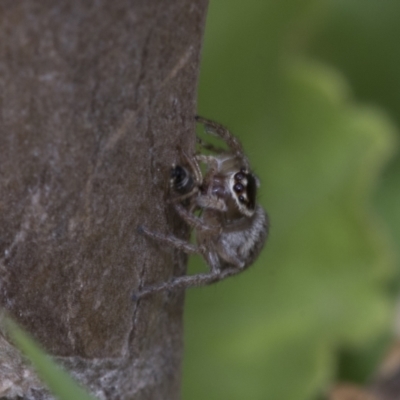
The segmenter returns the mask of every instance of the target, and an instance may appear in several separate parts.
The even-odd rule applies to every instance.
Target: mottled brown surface
[[[360,386],[354,384],[348,383],[341,383],[332,388],[328,396],[328,400],[381,400],[376,397],[366,389]]]
[[[175,399],[179,397],[182,330],[183,293],[158,294],[135,304],[130,295],[140,286],[165,280],[175,274],[184,274],[185,258],[168,248],[160,248],[136,232],[139,223],[161,232],[173,231],[178,235],[186,235],[185,229],[164,202],[169,166],[179,158],[178,144],[188,151],[194,148],[194,119],[199,56],[206,10],[206,0],[136,1],[121,0],[15,1],[3,0],[0,4],[0,85],[1,100],[0,131],[0,303],[54,355],[58,357],[101,398]],[[35,395],[25,393],[26,398],[40,398]]]
[[[400,341],[397,337],[392,345],[391,345],[386,354],[370,384],[370,389],[374,394],[378,400],[396,400],[400,399]]]

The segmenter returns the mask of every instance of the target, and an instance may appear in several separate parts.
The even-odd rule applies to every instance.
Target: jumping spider
[[[170,281],[146,287],[134,295],[135,299],[159,291],[211,284],[241,272],[255,261],[264,245],[268,234],[268,217],[262,207],[256,203],[256,193],[260,182],[250,170],[249,162],[243,151],[241,144],[226,128],[219,124],[201,117],[196,117],[197,122],[203,124],[207,133],[219,137],[227,144],[228,150],[217,148],[198,139],[199,145],[213,154],[200,154],[190,157],[183,153],[183,157],[186,165],[174,165],[171,170],[170,190],[172,195],[171,202],[179,215],[195,231],[197,246],[171,235],[165,235],[150,231],[141,226],[141,232],[150,238],[178,249],[190,254],[200,254],[210,267],[210,272],[176,277]],[[204,164],[206,169],[205,174],[201,172],[200,164]],[[194,213],[200,211],[199,217]]]

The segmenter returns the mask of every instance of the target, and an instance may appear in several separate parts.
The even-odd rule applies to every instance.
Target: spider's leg
[[[211,169],[217,171],[218,169],[218,162],[215,156],[209,155],[197,154],[195,157],[196,160],[205,164]]]
[[[197,143],[203,148],[209,151],[219,154],[226,152],[226,148],[225,150],[224,148],[215,146],[202,140],[201,138],[197,137]]]
[[[157,285],[149,286],[144,288],[132,296],[133,300],[137,300],[150,294],[151,294],[167,290],[170,291],[180,289],[185,289],[191,287],[195,287],[208,285],[217,282],[226,278],[240,273],[242,269],[234,267],[230,267],[219,271],[211,271],[213,272],[199,274],[182,276],[174,278],[171,281],[162,283]]]
[[[223,125],[199,116],[196,116],[195,118],[197,122],[203,124],[205,129],[207,133],[215,136],[219,136],[228,146],[234,154],[238,157],[244,161],[244,167],[248,168],[249,167],[247,159],[244,155],[243,148],[240,141],[226,128]]]
[[[192,170],[196,184],[201,185],[203,177],[202,174],[198,161],[195,157],[189,157],[189,155],[182,149],[180,149],[182,156],[186,162],[190,167]]]
[[[198,162],[201,162],[207,165],[208,169],[206,175],[203,180],[202,185],[203,188],[207,188],[207,195],[211,197],[212,185],[213,179],[219,168],[218,160],[215,156],[198,154],[195,157]]]
[[[227,207],[226,202],[222,199],[215,196],[209,195],[201,195],[196,198],[196,202],[197,206],[203,209],[211,209],[223,212],[227,212]]]
[[[224,260],[228,265],[231,265],[239,269],[244,269],[245,267],[245,262],[238,258],[237,254],[231,249],[227,248],[223,248],[219,247],[218,252],[220,258]]]
[[[188,254],[202,254],[202,250],[199,247],[187,242],[172,235],[165,235],[157,232],[153,232],[142,226],[139,227],[139,232],[157,241],[165,244],[175,248],[184,252]]]
[[[197,230],[204,231],[209,231],[217,233],[219,233],[220,229],[218,226],[211,226],[204,223],[203,220],[187,210],[181,205],[179,204],[175,204],[175,209],[182,219],[191,227]]]
[[[199,189],[196,185],[191,191],[185,194],[174,197],[168,200],[169,202],[174,203],[181,203],[185,200],[191,197],[192,197],[199,192]]]

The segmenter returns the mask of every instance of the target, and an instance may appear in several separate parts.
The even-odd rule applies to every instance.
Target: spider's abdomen
[[[258,256],[265,244],[268,234],[268,217],[262,207],[258,205],[252,218],[245,221],[243,225],[236,230],[231,230],[221,233],[218,242],[218,252],[221,259],[226,263],[230,264],[228,260],[235,258],[240,262],[241,269],[250,266]]]

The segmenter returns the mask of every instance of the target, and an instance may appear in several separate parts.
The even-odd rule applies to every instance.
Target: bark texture
[[[184,293],[161,293],[133,303],[130,296],[138,288],[185,273],[185,257],[172,249],[158,246],[136,232],[138,225],[184,237],[188,232],[165,201],[171,164],[179,160],[179,146],[189,152],[193,152],[195,140],[194,122],[199,55],[207,4],[207,0],[98,0],[94,1],[68,0],[57,2],[50,0],[3,0],[0,4],[0,295],[1,305],[29,332],[100,399],[178,399],[180,390],[180,369],[182,350],[182,317]],[[7,339],[0,336],[0,398],[44,399],[50,397],[26,368]]]

